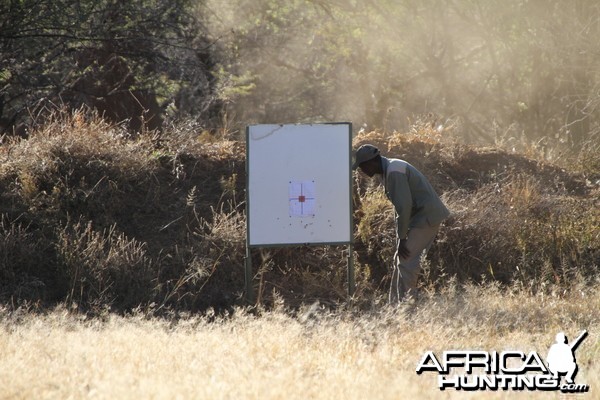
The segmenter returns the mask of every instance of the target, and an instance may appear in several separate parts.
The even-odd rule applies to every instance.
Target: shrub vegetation
[[[8,139],[0,146],[0,299],[13,304],[31,303],[43,306],[64,302],[93,312],[107,308],[122,311],[140,307],[150,310],[228,308],[240,303],[243,288],[245,244],[244,144],[229,135],[203,134],[193,123],[175,125],[160,134],[143,133],[132,137],[123,125],[106,122],[92,112],[57,112],[26,139]],[[532,291],[569,290],[570,282],[592,279],[598,268],[600,245],[597,169],[582,168],[575,162],[561,166],[498,148],[482,148],[455,143],[450,132],[441,132],[423,123],[406,133],[370,132],[356,135],[355,146],[368,142],[378,145],[386,155],[403,158],[417,166],[428,176],[452,212],[430,254],[421,283],[423,290],[437,291],[450,279],[466,282],[496,281],[503,284],[520,284]],[[261,304],[272,305],[282,300],[291,306],[318,300],[333,303],[345,300],[345,248],[302,247],[254,251],[255,281]],[[395,244],[392,207],[374,183],[357,174],[355,178],[355,254],[358,289],[355,299],[368,305],[386,292],[387,270]]]

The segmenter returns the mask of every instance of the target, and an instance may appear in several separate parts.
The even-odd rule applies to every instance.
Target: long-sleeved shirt
[[[428,226],[434,226],[440,223],[451,214],[445,206],[425,176],[413,166],[404,160],[387,158],[382,156],[383,179],[387,198],[393,203],[396,213],[396,226],[399,239],[405,239],[410,228]]]

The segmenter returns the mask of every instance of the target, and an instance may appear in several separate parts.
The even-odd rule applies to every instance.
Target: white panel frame
[[[353,235],[352,216],[351,123],[333,123],[332,124],[256,125],[248,126],[246,132],[247,206],[247,242],[249,247],[259,247],[314,244],[351,244]],[[289,194],[288,190],[290,181],[315,181],[316,201],[315,216],[297,218],[289,215]]]

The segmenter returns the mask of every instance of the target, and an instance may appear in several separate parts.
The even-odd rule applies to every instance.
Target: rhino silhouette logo
[[[556,336],[556,341],[549,350],[547,358],[548,368],[555,378],[558,378],[562,375],[566,375],[566,380],[568,384],[573,384],[576,373],[577,375],[578,368],[575,356],[575,352],[580,343],[589,335],[586,329],[570,345],[564,332],[559,332]]]

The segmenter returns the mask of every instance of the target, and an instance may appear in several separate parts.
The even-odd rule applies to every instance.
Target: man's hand
[[[407,239],[403,239],[398,242],[397,253],[400,259],[406,259],[410,257],[410,252],[406,246]]]

